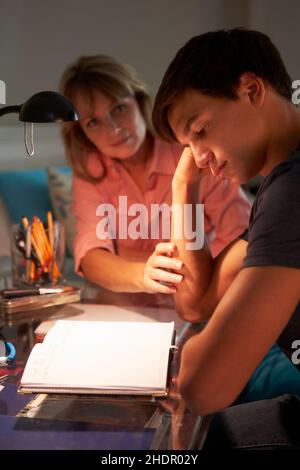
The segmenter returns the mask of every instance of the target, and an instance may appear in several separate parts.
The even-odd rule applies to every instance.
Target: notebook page
[[[146,388],[163,390],[165,386],[169,355],[169,350],[172,339],[174,323],[85,322],[60,321],[57,328],[50,331],[41,347],[38,352],[34,351],[25,369],[21,383],[45,385],[57,387],[100,388],[127,388],[131,389]]]

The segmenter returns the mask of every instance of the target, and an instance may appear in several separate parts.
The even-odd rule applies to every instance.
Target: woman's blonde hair
[[[152,104],[151,97],[147,89],[146,85],[137,78],[134,69],[109,56],[103,55],[95,55],[93,56],[83,56],[79,58],[66,69],[61,79],[59,88],[61,93],[67,97],[72,101],[74,101],[78,92],[84,95],[92,106],[93,100],[93,94],[96,90],[100,91],[107,96],[115,100],[121,99],[127,96],[135,97],[145,121],[148,132],[154,135],[151,119]],[[105,176],[106,170],[102,160],[103,171],[101,175],[97,177],[90,174],[87,169],[85,156],[91,151],[97,150],[90,140],[87,138],[78,122],[62,124],[62,134],[68,162],[77,175],[91,182],[98,182]]]

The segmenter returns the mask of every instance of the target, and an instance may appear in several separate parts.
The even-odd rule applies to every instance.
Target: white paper
[[[86,391],[104,390],[123,391],[138,391],[147,393],[165,391],[167,378],[169,355],[174,329],[174,322],[165,323],[153,322],[125,322],[71,321],[59,320],[46,336],[42,344],[38,344],[34,347],[26,365],[21,382],[21,388],[42,389],[75,389]]]

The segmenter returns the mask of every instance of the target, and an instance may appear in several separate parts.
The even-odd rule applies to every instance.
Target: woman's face
[[[75,100],[75,105],[80,116],[80,125],[87,138],[92,142],[101,153],[109,157],[121,159],[126,159],[135,155],[145,140],[146,132],[146,126],[144,118],[134,97],[129,96],[116,101],[109,97],[99,91],[95,90],[93,93],[93,101],[92,106],[83,94],[78,93]]]

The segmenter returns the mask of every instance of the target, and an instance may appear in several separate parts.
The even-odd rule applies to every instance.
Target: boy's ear
[[[255,74],[249,72],[247,73],[243,73],[240,77],[238,88],[237,92],[239,96],[247,99],[255,106],[259,107],[263,104],[265,95],[265,86],[263,80],[256,76]]]

